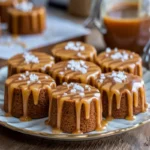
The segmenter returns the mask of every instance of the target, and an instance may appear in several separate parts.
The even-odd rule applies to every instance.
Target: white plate
[[[130,121],[122,119],[115,119],[112,121],[108,123],[108,125],[104,131],[98,132],[96,131],[84,134],[78,135],[62,133],[64,134],[53,134],[51,128],[51,127],[45,125],[45,120],[48,118],[33,120],[29,122],[20,122],[20,120],[16,118],[12,117],[5,117],[5,112],[3,111],[4,93],[4,82],[7,76],[7,67],[3,67],[5,68],[0,69],[0,124],[6,127],[19,132],[32,135],[50,139],[69,140],[80,140],[95,139],[108,136],[117,134],[125,132],[138,127],[148,122],[150,122],[150,108],[149,106],[148,111],[144,113],[142,113],[136,116],[136,118],[134,121]],[[144,70],[144,74],[143,78],[145,82],[147,100],[150,106],[150,71]]]

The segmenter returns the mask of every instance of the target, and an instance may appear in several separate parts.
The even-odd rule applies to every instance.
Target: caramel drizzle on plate
[[[96,88],[89,86],[91,89],[90,91],[86,90],[84,84],[80,84],[84,89],[85,96],[83,97],[76,93],[70,93],[70,88],[69,88],[66,86],[65,85],[57,86],[57,88],[51,91],[51,97],[49,105],[49,115],[48,122],[50,122],[51,118],[51,112],[53,99],[57,99],[57,128],[54,130],[56,134],[61,132],[61,119],[63,106],[64,102],[70,100],[75,102],[76,118],[76,130],[72,133],[77,134],[82,133],[80,130],[80,123],[81,109],[83,104],[85,107],[85,118],[88,119],[90,118],[90,105],[92,101],[95,101],[96,111],[97,116],[96,120],[97,120],[96,130],[99,131],[103,129],[101,122],[102,124],[102,103],[99,95],[99,97],[94,96],[95,93],[99,93],[99,92]],[[69,94],[65,96],[62,95],[65,93]]]
[[[141,78],[140,80],[140,77],[132,75],[127,75],[127,81],[123,81],[123,83],[118,83],[114,81],[113,80],[112,78],[108,77],[112,73],[109,73],[105,74],[106,79],[101,84],[97,79],[96,82],[96,87],[100,90],[102,98],[105,91],[107,93],[108,103],[108,115],[107,120],[111,120],[113,119],[112,114],[112,110],[113,98],[115,95],[116,105],[117,109],[120,109],[120,105],[123,92],[127,94],[128,106],[128,116],[125,118],[128,120],[133,120],[134,118],[133,112],[133,108],[138,106],[139,96],[138,96],[140,91],[142,107],[142,112],[145,112],[147,107],[146,100],[145,90],[144,85],[143,85],[135,90],[133,91],[132,89],[134,85],[134,84],[138,83],[142,83],[143,82]]]
[[[43,72],[45,71],[41,69],[46,65],[48,69],[49,68],[54,64],[54,58],[51,56],[44,53],[36,52],[32,52],[31,54],[37,57],[38,57],[39,61],[39,63],[31,63],[27,64],[25,61],[24,56],[23,58],[23,54],[19,54],[15,56],[8,60],[9,70],[10,70],[9,77],[12,73],[12,69],[15,68],[17,69],[17,73],[20,73],[22,71],[27,71],[25,70],[32,71],[39,71]]]
[[[117,69],[118,70],[126,71],[126,68],[130,71],[128,72],[134,74],[136,66],[137,68],[137,75],[142,76],[142,61],[139,55],[135,53],[125,50],[120,50],[116,51],[122,53],[125,51],[125,53],[127,53],[130,57],[132,54],[133,58],[129,58],[128,60],[122,61],[120,60],[122,59],[117,59],[115,60],[111,58],[111,54],[112,55],[116,53],[113,49],[110,53],[104,52],[98,55],[97,59],[96,60],[97,64],[100,65],[101,68],[104,73],[104,69],[106,73]],[[109,56],[106,56],[107,55]]]
[[[65,50],[65,46],[66,46],[68,42],[63,43],[59,44],[52,49],[52,53],[54,57],[55,55],[56,59],[57,57],[62,61],[74,59],[75,60],[80,59],[85,60],[94,61],[95,58],[97,54],[96,49],[91,45],[81,42],[80,42],[82,47],[83,45],[85,48],[85,50],[81,51],[76,51],[69,49],[70,50]],[[82,56],[78,56],[78,53],[82,54],[80,55]]]
[[[60,83],[64,82],[68,82],[72,80],[76,80],[76,82],[87,83],[89,83],[91,79],[93,79],[98,76],[101,72],[101,69],[96,65],[94,63],[85,61],[85,63],[88,67],[87,69],[87,73],[83,74],[81,72],[77,71],[73,71],[70,69],[65,70],[66,66],[67,68],[68,61],[64,61],[62,62],[61,62],[54,64],[50,70],[50,74],[56,81],[59,77],[59,81]],[[64,75],[60,74],[60,72],[64,72]]]
[[[19,80],[21,74],[18,74],[14,75],[7,79],[5,85],[8,90],[8,113],[7,111],[6,116],[11,116],[12,109],[13,97],[15,88],[16,89],[21,89],[22,94],[23,106],[23,116],[19,119],[22,121],[27,121],[32,119],[28,117],[28,103],[29,97],[32,92],[33,96],[33,100],[35,105],[37,105],[38,104],[39,96],[41,89],[47,89],[49,94],[51,90],[51,88],[55,88],[56,85],[54,80],[49,76],[47,77],[49,78],[45,78],[46,75],[45,74],[37,73],[33,73],[35,74],[39,77],[39,81],[41,81],[41,83],[35,82],[30,83],[32,84],[27,84],[27,81],[30,81],[29,76],[26,77],[26,79]]]

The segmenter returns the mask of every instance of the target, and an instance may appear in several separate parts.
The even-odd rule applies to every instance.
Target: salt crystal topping
[[[45,79],[48,79],[50,77],[46,76],[45,75]]]
[[[111,51],[112,50],[108,47],[107,49],[106,47],[106,53],[110,53]]]
[[[62,86],[63,85],[65,85],[66,87],[67,83],[68,82],[63,82]]]
[[[63,96],[67,96],[69,94],[65,93],[64,92]]]
[[[39,61],[38,57],[35,56],[29,53],[24,53],[23,58],[24,56],[25,62],[26,64],[33,63],[39,63]]]
[[[79,71],[83,74],[87,73],[87,70],[88,66],[86,66],[85,62],[81,60],[80,61],[76,61],[72,60],[68,62],[67,68],[72,70],[73,71]]]
[[[25,74],[27,76],[29,76],[29,71],[26,71]]]
[[[29,77],[30,81],[33,82],[37,82],[39,78],[38,76],[34,74],[30,74]]]
[[[121,54],[120,52],[116,52],[116,53],[111,55],[110,57],[114,60],[121,59],[123,61],[128,60],[129,59],[129,55],[126,53],[125,52]]]
[[[114,81],[120,83],[121,83],[127,79],[127,77],[124,72],[118,71],[120,72],[117,72],[113,71],[111,75],[109,77],[113,78]]]
[[[101,83],[103,83],[104,79],[106,78],[104,74],[102,74],[101,73],[100,78],[98,81]]]
[[[20,78],[19,76],[18,80],[22,80],[21,76]]]
[[[95,93],[94,96],[96,97],[100,97],[100,93]]]
[[[140,83],[134,83],[132,89],[133,92],[137,92],[138,89],[142,87],[143,87],[144,83],[142,80]]]
[[[82,55],[79,51],[77,54],[78,57],[81,57]]]
[[[33,8],[33,3],[25,1],[24,1],[20,3],[17,3],[15,6],[15,8],[24,12],[27,12],[32,10]]]
[[[60,75],[64,75],[64,72],[59,72]]]
[[[23,74],[19,75],[24,79],[26,79],[26,76]]]
[[[74,88],[69,91],[72,93],[76,93],[76,88],[75,90]]]
[[[84,51],[85,49],[85,47],[81,45],[81,42],[68,42],[66,46],[65,45],[65,50],[69,50],[78,51]]]
[[[86,95],[83,93],[79,93],[80,96],[83,97]]]
[[[114,48],[114,51],[117,52],[118,50],[118,48]]]

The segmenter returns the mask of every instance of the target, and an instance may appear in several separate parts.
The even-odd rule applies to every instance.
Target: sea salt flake
[[[122,83],[122,80],[120,78],[116,77],[113,78],[115,82]]]
[[[67,68],[72,70],[73,71],[78,71],[82,73],[83,74],[87,73],[87,71],[88,65],[87,67],[84,61],[78,61],[72,60],[68,62],[67,67]]]
[[[25,1],[24,1],[20,3],[17,3],[15,6],[15,8],[24,12],[27,12],[32,10],[33,8],[33,3]]]
[[[64,92],[63,96],[67,96],[69,94],[65,93]]]
[[[29,81],[27,81],[28,86],[31,82]]]
[[[22,80],[21,76],[20,78],[19,76],[18,80]]]
[[[76,89],[71,89],[70,92],[72,93],[76,93]]]
[[[83,97],[85,96],[85,93],[79,93],[80,96]]]
[[[114,51],[117,52],[118,50],[118,48],[114,48]]]
[[[65,85],[66,87],[67,83],[68,82],[63,82],[62,86],[63,85]]]
[[[133,92],[137,92],[137,90],[143,86],[143,83],[141,82],[137,83],[134,83],[132,89]]]
[[[64,75],[64,72],[59,72],[60,75]]]
[[[46,76],[45,75],[45,79],[48,79],[50,77]]]
[[[94,96],[96,97],[100,97],[100,93],[95,93]]]
[[[29,78],[31,82],[37,82],[39,78],[38,76],[34,74],[30,74]]]
[[[133,57],[133,55],[128,56],[130,57],[131,60]]]
[[[78,51],[84,51],[85,49],[85,47],[81,45],[81,42],[68,42],[66,46],[65,45],[65,50],[69,50]]]
[[[40,79],[39,81],[38,79],[37,83],[41,83]]]
[[[26,64],[35,63],[39,63],[39,61],[38,57],[35,56],[29,53],[24,53],[23,58],[24,56],[25,62]]]
[[[26,79],[26,76],[23,74],[19,75],[24,79]]]
[[[29,71],[26,71],[25,74],[27,76],[29,76]]]
[[[77,54],[78,57],[81,57],[82,55],[79,51]]]
[[[112,50],[108,47],[107,49],[106,47],[106,53],[110,53],[111,51]]]

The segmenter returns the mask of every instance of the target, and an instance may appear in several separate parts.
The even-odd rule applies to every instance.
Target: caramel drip
[[[8,76],[12,75],[13,73],[13,69],[16,68],[16,73],[20,73],[26,71],[26,70],[31,71],[36,71],[45,72],[47,68],[49,70],[54,63],[54,59],[53,57],[48,55],[44,53],[37,52],[33,52],[30,54],[36,55],[34,56],[38,57],[39,61],[39,63],[31,63],[27,64],[25,61],[24,56],[23,58],[23,54],[19,54],[15,56],[8,60],[9,69],[9,73]]]
[[[57,59],[62,61],[74,59],[75,60],[79,59],[84,60],[92,61],[93,62],[95,58],[95,57],[97,54],[96,49],[91,45],[81,42],[80,42],[82,47],[83,45],[85,48],[85,50],[83,51],[66,50],[65,49],[66,44],[67,46],[67,42],[65,42],[60,44],[59,44],[52,49],[52,53],[54,57],[55,56]],[[79,52],[81,55],[80,57],[78,54]]]
[[[29,97],[31,94],[32,92],[34,104],[37,105],[38,105],[39,96],[41,89],[46,89],[50,94],[51,88],[55,88],[55,86],[56,86],[54,81],[51,77],[45,78],[45,74],[38,73],[34,73],[39,77],[39,81],[41,81],[41,83],[34,82],[30,84],[27,84],[27,81],[29,81],[29,76],[26,76],[26,79],[18,80],[19,79],[21,74],[17,74],[12,76],[6,80],[6,86],[8,89],[8,113],[6,113],[6,116],[11,116],[12,109],[13,97],[15,88],[16,89],[21,89],[22,94],[23,106],[23,116],[19,119],[22,121],[27,121],[31,119],[31,118],[28,117],[28,103]]]
[[[128,116],[125,118],[128,120],[132,120],[134,119],[133,108],[134,108],[138,107],[139,103],[139,94],[141,95],[140,100],[141,98],[142,112],[145,112],[146,110],[146,104],[145,93],[144,86],[140,77],[132,75],[127,75],[127,81],[125,81],[122,83],[118,83],[113,81],[113,79],[108,76],[112,73],[108,73],[106,74],[105,75],[106,79],[101,83],[97,80],[95,84],[96,84],[96,86],[100,91],[103,98],[104,93],[108,94],[107,95],[108,103],[108,115],[107,120],[111,120],[113,119],[112,114],[112,106],[114,102],[113,101],[115,96],[116,104],[116,108],[119,109],[120,109],[120,107],[122,96],[123,94],[127,94],[128,106]],[[136,88],[133,91],[134,83],[141,83],[141,86]]]
[[[103,72],[109,72],[115,70],[120,70],[125,71],[130,70],[127,72],[134,74],[135,74],[135,70],[137,69],[137,75],[142,76],[142,63],[141,59],[139,55],[128,51],[124,51],[130,56],[133,55],[133,58],[123,61],[121,59],[117,59],[115,60],[111,58],[111,54],[112,55],[116,53],[115,51],[112,51],[109,53],[104,52],[100,54],[99,55],[97,58],[96,62],[100,65]],[[123,53],[123,50],[119,50],[118,52]]]
[[[65,81],[66,82],[74,81],[75,80],[77,82],[85,83],[89,83],[92,78],[94,78],[98,76],[101,72],[100,68],[98,66],[91,62],[87,62],[86,60],[85,64],[88,66],[87,73],[83,74],[81,72],[77,71],[73,71],[69,69],[65,70],[66,66],[67,68],[68,61],[62,61],[64,62],[60,62],[53,65],[50,71],[50,75],[56,80],[58,81],[59,79],[59,84],[60,84]],[[62,75],[59,73],[61,72],[65,73]]]
[[[38,24],[36,17],[37,19],[37,13],[35,12],[34,11],[31,17],[31,25],[33,32],[36,32],[38,29],[37,23]]]
[[[101,126],[102,118],[102,106],[101,102],[100,97],[95,97],[94,94],[99,92],[98,91],[98,90],[93,87],[90,86],[91,90],[92,91],[89,91],[85,89],[85,95],[83,98],[81,97],[77,94],[71,94],[67,92],[69,91],[68,87],[64,86],[59,86],[54,90],[52,90],[51,95],[52,98],[50,99],[49,116],[48,122],[50,122],[51,118],[52,105],[52,101],[55,99],[57,99],[57,128],[54,129],[54,132],[60,133],[61,131],[62,115],[63,105],[65,101],[70,101],[70,100],[75,102],[76,118],[76,130],[72,133],[76,134],[80,134],[82,133],[80,129],[81,114],[82,106],[86,107],[85,108],[85,119],[89,119],[90,117],[90,105],[92,101],[95,101],[96,113],[97,117],[96,119],[97,123],[96,130],[102,130],[102,124]],[[67,96],[63,96],[64,93],[67,93],[69,94]],[[83,84],[81,84],[83,88],[84,87]]]

